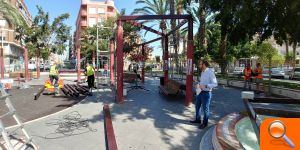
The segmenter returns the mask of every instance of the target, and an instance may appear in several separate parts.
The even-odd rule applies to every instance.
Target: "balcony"
[[[81,11],[81,15],[82,17],[86,17],[87,15],[87,10],[83,9]]]
[[[82,20],[81,23],[82,28],[83,27],[87,27],[87,21]]]

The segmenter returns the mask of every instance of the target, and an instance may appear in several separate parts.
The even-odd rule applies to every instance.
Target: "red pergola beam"
[[[122,103],[124,101],[123,96],[123,68],[124,64],[123,59],[123,29],[122,22],[128,21],[131,20],[154,20],[179,19],[184,19],[188,20],[188,33],[187,54],[187,65],[188,63],[186,82],[186,92],[185,105],[189,106],[191,104],[193,97],[192,89],[193,83],[193,56],[194,52],[193,29],[193,19],[191,15],[145,15],[143,16],[120,16],[117,22],[118,26],[117,31],[117,96],[116,96],[118,103]],[[167,34],[166,35],[152,40],[141,44],[137,44],[137,46],[145,45],[159,40],[163,38],[165,43],[164,56],[163,55],[165,67],[164,68],[164,79],[165,85],[168,81],[168,36],[177,30],[187,22],[187,21],[182,21],[178,26],[173,29]]]
[[[182,26],[188,22],[188,20],[184,20],[182,21],[173,29],[164,36],[168,36],[172,34],[182,27]],[[155,42],[162,39],[164,37],[160,37],[143,43],[142,44],[138,44],[135,46],[140,46],[149,44],[153,42]]]
[[[134,20],[159,20],[174,19],[190,19],[193,17],[190,15],[141,15],[139,16],[121,16],[120,15],[119,20],[123,21]]]
[[[162,36],[164,35],[162,32],[155,30],[140,23],[133,21],[129,21],[127,22],[136,27],[139,27],[140,28],[148,31]]]
[[[145,42],[137,45],[135,46],[140,46],[145,45],[158,41],[162,39],[164,37],[158,37],[158,38]]]

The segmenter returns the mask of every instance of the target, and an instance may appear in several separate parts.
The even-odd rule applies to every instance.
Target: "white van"
[[[35,61],[30,60],[28,63],[28,68],[29,70],[33,70],[37,68],[36,67]]]

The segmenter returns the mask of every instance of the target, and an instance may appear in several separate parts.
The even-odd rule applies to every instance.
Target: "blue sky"
[[[49,12],[50,18],[52,19],[64,13],[68,13],[70,14],[70,18],[66,21],[67,24],[72,27],[73,32],[75,28],[75,24],[77,17],[81,1],[82,0],[24,0],[32,16],[34,17],[37,13],[36,5],[38,5],[42,7],[44,11]],[[133,9],[141,7],[135,4],[135,0],[115,0],[115,4],[117,8],[119,11],[124,8],[126,9],[126,13],[129,14],[133,11]],[[157,42],[150,45],[154,47],[153,55],[161,55],[162,51],[161,51],[159,42]],[[156,36],[150,33],[147,33],[146,40],[150,40],[156,37]]]

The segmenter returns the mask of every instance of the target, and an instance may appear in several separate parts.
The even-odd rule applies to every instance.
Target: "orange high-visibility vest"
[[[244,69],[244,77],[245,79],[249,79],[251,76],[251,74],[252,70],[250,69],[246,69],[248,68]]]
[[[256,68],[255,72],[257,73],[256,78],[261,79],[263,78],[262,71],[262,69],[260,68]]]

